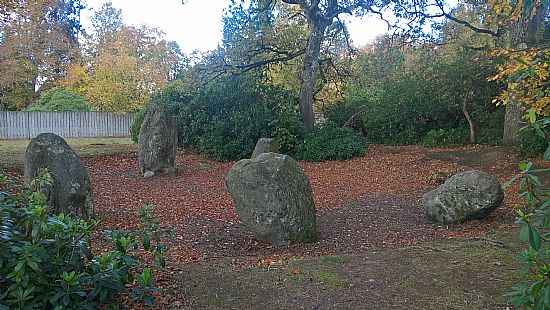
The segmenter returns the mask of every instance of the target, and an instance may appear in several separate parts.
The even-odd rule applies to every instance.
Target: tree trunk
[[[537,7],[534,15],[527,21],[523,19],[510,25],[507,46],[503,46],[506,48],[524,48],[536,46],[539,40],[545,13],[548,8],[542,4]],[[522,119],[523,113],[515,103],[512,102],[506,105],[506,113],[504,125],[503,140],[504,145],[515,147],[519,146],[521,142],[521,135],[518,130],[522,127]]]
[[[512,103],[507,104],[504,124],[503,139],[503,145],[515,147],[521,145],[521,136],[519,131],[522,126],[522,117],[523,113],[515,103],[511,102]]]
[[[323,19],[314,11],[308,13],[308,21],[309,29],[308,38],[301,75],[300,102],[300,110],[303,122],[307,131],[313,131],[315,119],[313,111],[314,91],[315,84],[319,62],[320,51],[325,29],[326,29],[328,23]]]
[[[468,111],[467,106],[467,96],[465,96],[464,99],[462,107],[462,111],[469,125],[469,140],[471,144],[475,144],[475,135],[476,137],[475,130],[475,125]]]

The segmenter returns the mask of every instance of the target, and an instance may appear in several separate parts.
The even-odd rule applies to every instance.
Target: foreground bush
[[[349,159],[355,156],[360,156],[364,155],[365,149],[365,145],[362,138],[358,136],[351,130],[347,128],[341,128],[332,123],[327,123],[315,129],[312,133],[306,135],[305,141],[298,146],[294,155],[298,159],[313,162],[331,160],[344,160]]]
[[[149,293],[156,290],[152,285],[152,269],[142,268],[143,264],[137,257],[140,247],[152,257],[158,266],[164,266],[163,246],[160,240],[162,232],[155,218],[151,216],[152,206],[141,207],[137,213],[142,225],[138,230],[133,232],[119,231],[107,232],[112,243],[110,250],[102,252],[90,247],[90,235],[97,222],[76,221],[65,215],[50,216],[46,200],[40,189],[51,184],[51,177],[47,171],[43,171],[38,178],[32,181],[29,189],[18,190],[14,188],[14,181],[0,174],[0,188],[6,188],[5,192],[0,193],[0,309],[94,309],[106,305],[113,305],[120,301],[121,294],[130,289],[129,285],[133,286],[129,295],[135,301],[150,304],[154,302]]]

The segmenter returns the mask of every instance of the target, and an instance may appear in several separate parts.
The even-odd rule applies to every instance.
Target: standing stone
[[[273,138],[262,138],[260,139],[259,139],[256,145],[251,157],[253,159],[261,155],[259,154],[272,152],[273,153],[277,153],[279,152],[279,148],[277,143],[275,139]]]
[[[253,159],[245,159],[238,162],[232,167],[226,178],[226,184],[233,199],[238,216],[259,240],[277,244],[290,244],[300,242],[315,242],[317,239],[315,207],[313,200],[311,187],[308,179],[297,162],[289,156],[273,153],[264,153]]]
[[[484,172],[475,170],[454,174],[442,185],[436,189],[424,194],[422,198],[422,203],[426,211],[427,217],[441,223],[455,223],[475,219],[482,219],[499,207],[503,200],[504,196],[501,186],[496,178]]]
[[[177,135],[177,127],[175,119],[165,110],[157,105],[151,105],[148,109],[139,133],[138,150],[139,163],[141,172],[150,176],[157,172],[175,172],[174,163],[176,155],[178,136]]]
[[[359,113],[352,115],[342,126],[342,128],[348,128],[352,130],[355,134],[362,138],[366,137],[366,129],[365,129],[363,121],[360,114]]]
[[[87,170],[74,150],[68,145],[64,139],[52,133],[42,133],[30,141],[25,154],[24,169],[24,173],[25,183],[28,185],[32,179],[38,176],[42,169],[48,168],[53,180],[53,185],[46,189],[44,193],[48,199],[49,204],[55,214],[67,214],[79,219],[90,220],[93,216],[92,188],[89,175]]]

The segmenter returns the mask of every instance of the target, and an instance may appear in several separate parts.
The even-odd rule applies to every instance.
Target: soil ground
[[[178,175],[159,175],[145,180],[139,172],[135,146],[99,145],[95,156],[83,158],[90,171],[94,188],[94,201],[101,229],[134,228],[137,224],[134,215],[135,209],[145,204],[156,204],[155,214],[161,224],[174,230],[174,239],[168,242],[168,271],[159,281],[166,291],[159,299],[159,308],[197,309],[508,309],[503,295],[519,279],[518,268],[514,258],[520,250],[514,224],[513,208],[517,203],[515,185],[507,189],[504,204],[485,220],[453,225],[439,225],[426,220],[420,201],[422,194],[438,186],[450,175],[459,171],[480,169],[495,175],[502,184],[516,173],[518,157],[501,147],[472,146],[445,149],[410,146],[395,147],[370,145],[364,157],[349,160],[318,163],[300,162],[312,185],[317,211],[319,241],[310,245],[274,246],[256,241],[239,220],[223,180],[232,163],[219,163],[191,153],[179,153],[176,162]],[[0,167],[17,175],[17,167],[0,163]],[[2,148],[4,141],[0,141],[0,155],[9,154],[11,150]],[[547,167],[548,163],[535,159],[535,165]],[[84,147],[76,152],[87,152]]]

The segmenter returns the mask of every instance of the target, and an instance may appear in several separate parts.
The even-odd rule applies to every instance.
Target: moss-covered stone
[[[424,194],[422,198],[422,203],[426,211],[427,217],[435,221],[443,223],[455,223],[475,219],[482,219],[499,207],[503,200],[504,195],[498,180],[494,177],[484,172],[476,170],[462,172],[451,177],[442,185],[436,189]]]
[[[264,153],[253,159],[247,159],[237,162],[231,169],[226,178],[226,183],[234,202],[237,213],[243,222],[259,240],[277,244],[288,244],[304,242],[313,242],[317,241],[316,212],[309,180],[297,162],[289,156],[273,153]]]

